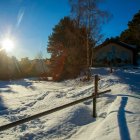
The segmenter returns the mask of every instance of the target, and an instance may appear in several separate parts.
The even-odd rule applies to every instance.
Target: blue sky
[[[44,57],[48,57],[48,55],[46,49],[48,40],[48,36],[52,33],[52,28],[58,23],[61,18],[70,14],[70,8],[68,2],[68,0],[0,0],[0,39],[1,39],[8,36],[8,37],[13,39],[15,43],[15,47],[13,51],[8,54],[13,55],[14,55],[18,58],[25,57],[34,58],[37,56],[38,52],[42,51]],[[112,17],[109,22],[102,27],[102,32],[104,35],[104,37],[116,36],[120,34],[123,30],[127,28],[127,24],[132,18],[134,14],[140,10],[140,0],[104,0],[104,2],[99,6],[103,9],[106,10],[112,14]]]

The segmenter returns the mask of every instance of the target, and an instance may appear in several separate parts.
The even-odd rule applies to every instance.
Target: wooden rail
[[[3,131],[16,126],[22,124],[26,122],[28,122],[32,120],[43,116],[48,115],[60,110],[64,109],[68,107],[70,107],[74,105],[78,104],[84,101],[91,99],[95,99],[96,97],[96,96],[94,93],[93,95],[86,97],[70,103],[57,107],[43,112],[39,113],[23,119],[10,123],[2,126],[0,126],[0,131]],[[99,92],[98,95],[99,95],[112,91],[110,90],[105,90],[107,91]],[[95,113],[96,115],[96,112]]]

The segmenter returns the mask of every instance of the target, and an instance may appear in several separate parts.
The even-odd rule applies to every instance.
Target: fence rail
[[[47,115],[51,114],[55,112],[59,111],[68,107],[70,107],[74,105],[78,104],[84,101],[91,99],[93,99],[93,117],[96,117],[96,97],[99,95],[109,92],[111,92],[111,90],[107,90],[102,92],[100,92],[97,94],[98,76],[96,77],[95,75],[95,93],[93,93],[93,95],[80,99],[64,105],[48,110],[34,115],[28,117],[14,122],[1,126],[0,127],[0,131],[3,131],[16,126],[30,121],[37,118]]]

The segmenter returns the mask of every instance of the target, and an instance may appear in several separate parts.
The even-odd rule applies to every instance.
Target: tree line
[[[47,64],[46,65],[47,60],[41,59],[37,59],[29,60],[29,58],[27,57],[23,58],[22,57],[20,61],[15,57],[14,56],[10,57],[9,57],[5,51],[6,50],[1,50],[0,53],[0,80],[18,79],[20,78],[35,77],[37,77],[43,75],[41,74],[46,74],[47,70],[46,66]]]
[[[107,21],[109,17],[109,13],[100,9],[97,4],[102,1],[96,0],[69,0],[71,11],[70,16],[67,16],[61,19],[58,24],[54,27],[51,35],[49,36],[48,41],[47,51],[52,55],[49,60],[48,71],[44,68],[44,63],[47,63],[47,58],[45,61],[40,57],[40,66],[37,67],[42,67],[43,71],[38,73],[36,65],[36,61],[30,61],[27,57],[20,60],[20,61],[15,58],[17,57],[9,57],[4,50],[0,51],[0,80],[20,78],[27,77],[39,76],[45,74],[45,76],[51,76],[58,81],[66,79],[74,78],[81,74],[79,72],[83,71],[89,80],[90,74],[90,68],[93,64],[92,60],[94,53],[94,47],[103,42],[103,36],[101,33],[101,29],[102,25]],[[140,53],[140,11],[135,14],[133,18],[128,24],[128,29],[124,30],[119,36],[106,39],[103,43],[107,43],[107,42],[112,40],[121,41],[133,45],[137,45],[137,54]]]
[[[140,54],[140,11],[134,15],[133,19],[132,20],[128,22],[128,29],[124,30],[120,35],[120,36],[108,38],[103,42],[102,41],[102,37],[104,36],[100,33],[101,29],[101,25],[109,18],[109,14],[105,11],[101,11],[97,6],[99,1],[93,0],[68,0],[70,1],[71,9],[71,15],[60,20],[60,21],[54,28],[52,33],[49,37],[48,47],[47,50],[51,55],[50,62],[51,60],[50,68],[50,72],[52,76],[53,76],[55,80],[59,80],[77,77],[80,73],[81,71],[86,70],[87,74],[87,79],[90,75],[90,68],[93,64],[92,60],[94,53],[93,48],[97,46],[100,43],[104,43],[103,44],[107,43],[112,40],[119,41],[130,44],[136,46],[137,55]]]

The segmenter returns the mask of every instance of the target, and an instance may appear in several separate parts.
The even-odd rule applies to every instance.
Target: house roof
[[[109,41],[111,42],[104,43],[100,45],[93,49],[97,50],[100,49],[105,46],[111,43],[113,43],[121,46],[127,49],[134,51],[136,51],[137,46],[135,45],[131,45],[123,42],[117,41]]]

